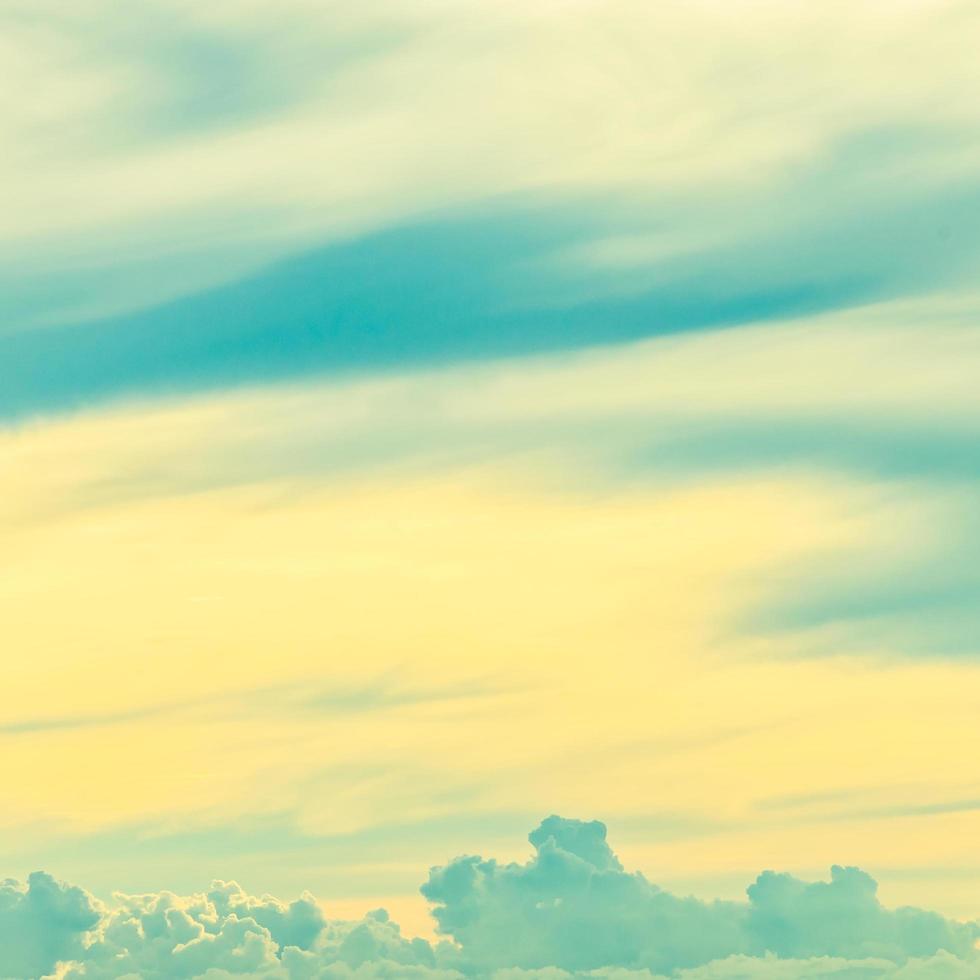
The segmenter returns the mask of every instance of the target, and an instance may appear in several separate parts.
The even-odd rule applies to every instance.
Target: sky
[[[0,879],[0,975],[19,977],[493,977],[497,978],[976,977],[980,811],[980,383],[980,8],[968,0],[602,0],[211,0],[2,1],[0,13],[0,559]]]

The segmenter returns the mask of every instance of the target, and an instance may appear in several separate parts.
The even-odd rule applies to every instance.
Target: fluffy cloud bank
[[[538,852],[529,864],[504,866],[477,858],[462,858],[433,871],[422,892],[436,904],[434,914],[441,930],[459,943],[467,973],[514,966],[529,968],[560,967],[567,971],[589,971],[613,965],[643,968],[666,975],[730,957],[841,958],[849,961],[871,959],[900,963],[946,951],[964,959],[971,956],[978,929],[917,909],[886,910],[877,902],[875,881],[859,869],[834,867],[830,882],[807,883],[783,874],[764,872],[748,890],[748,903],[712,902],[676,897],[652,885],[641,874],[625,872],[606,842],[604,825],[549,818],[529,837]],[[736,959],[732,972],[718,976],[739,976]]]
[[[466,855],[432,870],[421,891],[432,903],[442,942],[406,938],[382,909],[356,921],[331,921],[308,892],[288,905],[270,896],[250,897],[236,883],[214,882],[208,892],[183,898],[168,892],[118,897],[110,908],[79,888],[35,872],[25,886],[9,879],[0,885],[0,977],[29,979],[47,976],[70,980],[258,977],[291,980],[318,978],[491,978],[495,980],[573,980],[586,977],[608,980],[704,980],[833,978],[908,980],[980,978],[980,923],[960,923],[917,908],[886,909],[877,901],[875,880],[857,868],[833,867],[830,881],[813,883],[766,871],[747,890],[748,902],[708,902],[675,896],[652,885],[642,874],[626,872],[607,843],[604,824],[551,817],[529,835],[536,854],[526,864],[505,864]]]

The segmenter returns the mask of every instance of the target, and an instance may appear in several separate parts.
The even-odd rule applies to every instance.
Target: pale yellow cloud
[[[960,814],[935,821],[961,831],[920,840],[921,819],[820,820],[825,806],[787,812],[758,809],[767,799],[824,790],[862,795],[868,786],[884,788],[877,806],[966,797],[975,791],[964,765],[976,754],[975,667],[765,660],[793,652],[791,640],[739,640],[727,627],[763,571],[793,557],[874,537],[875,528],[855,519],[848,487],[782,479],[566,499],[508,480],[506,472],[482,472],[385,483],[352,481],[340,487],[275,485],[77,511],[17,536],[6,534],[2,574],[5,647],[14,651],[3,694],[3,723],[105,715],[102,726],[4,735],[3,811],[9,833],[33,821],[81,831],[149,821],[174,829],[291,811],[307,834],[341,834],[396,819],[409,822],[471,810],[599,814],[610,821],[666,811],[692,821],[690,836],[628,854],[631,862],[669,880],[854,860],[869,866],[930,866],[964,858],[976,817]],[[485,683],[488,693],[349,711],[331,708],[329,694],[371,684],[390,672],[406,688]],[[304,693],[329,695],[321,711],[303,705]],[[147,716],[113,721],[113,715],[146,708]]]
[[[426,705],[399,709],[385,726],[375,716],[272,719],[252,737],[226,739],[242,719],[227,720],[220,704],[133,726],[124,740],[113,729],[41,734],[16,743],[6,790],[28,805],[72,812],[79,806],[64,780],[105,782],[104,819],[171,806],[200,808],[203,790],[185,764],[212,729],[220,737],[202,774],[204,798],[220,791],[224,778],[209,781],[206,772],[241,765],[258,772],[265,764],[294,780],[319,766],[366,765],[376,761],[434,764],[426,749],[450,740],[454,751],[437,762],[463,775],[550,756],[588,733],[559,724],[566,709],[592,716],[607,738],[651,735],[678,722],[668,703],[657,708],[656,686],[708,670],[704,647],[732,605],[727,579],[828,537],[829,516],[814,489],[762,484],[568,501],[507,483],[502,473],[440,475],[396,484],[351,482],[338,488],[278,484],[72,511],[38,527],[7,533],[4,564],[5,632],[21,654],[4,690],[6,719],[107,714],[298,681],[343,686],[401,668],[415,684],[492,676],[517,690],[493,713]],[[369,820],[378,800],[350,794],[356,822]],[[303,755],[280,760],[286,735],[308,745]],[[174,777],[173,800],[159,798],[168,772]],[[138,773],[122,785],[115,774],[132,770]],[[145,771],[147,798],[134,790]],[[647,711],[666,716],[651,729]]]

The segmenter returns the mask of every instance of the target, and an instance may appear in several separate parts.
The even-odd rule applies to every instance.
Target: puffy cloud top
[[[61,884],[44,872],[35,872],[29,876],[26,886],[8,878],[0,884],[0,977],[37,977],[57,960],[69,960],[82,953],[82,938],[98,925],[102,917],[102,909],[94,899],[80,888]]]
[[[708,902],[674,896],[650,883],[641,873],[626,873],[606,843],[606,829],[600,822],[584,823],[551,816],[529,837],[537,852],[528,863],[503,865],[476,857],[462,857],[432,872],[422,891],[432,902],[440,931],[457,941],[463,971],[477,975],[508,967],[586,971],[613,966],[647,970],[668,975],[727,959],[738,977],[738,957],[792,959],[876,960],[880,965],[861,969],[891,969],[892,965],[945,952],[963,960],[973,958],[978,926],[950,921],[937,914],[910,908],[887,910],[878,902],[876,881],[858,868],[833,867],[830,882],[807,883],[789,875],[764,872],[748,890],[748,903]]]
[[[289,904],[271,896],[252,897],[234,882],[215,881],[206,893],[183,897],[169,892],[117,897],[108,909],[83,890],[35,872],[24,885],[8,880],[0,884],[0,976],[5,978],[77,980],[145,980],[246,977],[294,980],[333,978],[426,978],[430,980],[576,980],[587,977],[608,980],[790,980],[825,977],[876,980],[980,979],[979,926],[914,908],[886,909],[879,903],[875,880],[857,868],[833,867],[829,881],[808,883],[786,874],[763,872],[747,890],[748,902],[710,902],[674,896],[624,868],[607,843],[604,824],[550,817],[529,835],[535,852],[526,863],[499,864],[491,859],[465,855],[432,870],[421,891],[430,900],[443,942],[405,938],[383,909],[354,922],[330,920],[309,892]]]

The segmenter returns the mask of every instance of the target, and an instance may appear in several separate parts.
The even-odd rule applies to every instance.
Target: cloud
[[[419,215],[529,192],[544,200],[626,192],[627,212],[646,211],[654,227],[599,227],[590,241],[564,240],[560,250],[608,264],[663,266],[675,286],[654,305],[693,317],[804,301],[811,305],[944,276],[976,251],[975,135],[977,71],[971,44],[977,15],[973,4],[902,4],[901,14],[876,0],[826,8],[741,1],[730,5],[624,0],[537,4],[415,3],[214,3],[205,11],[178,0],[154,0],[123,10],[107,0],[81,0],[74,5],[6,3],[0,35],[12,83],[0,117],[5,143],[19,148],[0,163],[10,203],[0,241],[5,322],[44,322],[142,306],[241,276],[257,265],[325,241],[401,225]]]
[[[0,977],[38,977],[58,960],[69,960],[83,953],[83,938],[102,920],[102,909],[98,902],[80,888],[63,884],[43,872],[34,872],[24,885],[9,879],[0,882]]]
[[[397,670],[392,670],[356,685],[325,684],[313,678],[296,685],[268,685],[249,691],[215,695],[207,698],[168,702],[143,708],[113,712],[24,718],[16,721],[0,722],[0,738],[26,736],[50,732],[66,732],[138,723],[202,709],[212,712],[223,710],[231,714],[247,712],[251,718],[260,712],[275,714],[304,711],[323,716],[353,715],[430,704],[450,704],[457,701],[476,701],[503,696],[521,690],[515,685],[506,686],[488,679],[475,679],[460,683],[422,686],[402,683]]]
[[[215,881],[208,893],[184,899],[165,891],[155,895],[117,896],[118,905],[103,919],[93,941],[79,958],[79,965],[68,970],[68,977],[114,978],[129,975],[152,978],[199,976],[216,969],[238,974],[253,973],[279,967],[281,950],[290,946],[300,956],[325,929],[324,913],[309,894],[287,905],[271,897],[249,897],[234,883]]]
[[[946,185],[871,204],[863,196],[838,210],[828,204],[825,214],[793,214],[759,228],[751,221],[751,211],[773,206],[759,190],[752,206],[726,216],[727,241],[623,271],[600,266],[583,268],[555,260],[555,255],[618,230],[639,232],[668,223],[665,237],[694,235],[713,221],[703,200],[673,203],[666,218],[659,204],[635,203],[616,193],[588,197],[539,194],[453,211],[307,251],[207,291],[117,316],[15,331],[19,312],[9,309],[0,365],[0,420],[94,404],[119,397],[208,390],[322,374],[336,376],[569,349],[817,313],[937,289],[954,279],[973,281],[980,248],[980,188]],[[794,189],[805,196],[827,193],[809,187]]]
[[[586,470],[634,481],[659,475],[802,469],[844,472],[868,480],[971,481],[976,475],[976,419],[980,404],[974,379],[980,359],[977,296],[949,298],[936,293],[924,300],[884,303],[824,316],[668,337],[585,352],[380,374],[368,378],[258,387],[184,401],[164,400],[0,429],[4,451],[20,453],[34,512],[46,493],[74,506],[115,504],[134,499],[295,477],[333,477],[391,467],[425,469],[480,463],[531,453],[574,459]],[[15,345],[7,339],[4,369],[12,378],[0,399],[12,413],[29,404],[34,383],[24,361],[22,377],[15,379]],[[81,399],[93,376],[79,377],[75,393]],[[397,317],[394,307],[377,310],[379,321]],[[87,345],[80,333],[73,342],[81,353]],[[5,503],[4,512],[19,501],[16,492]],[[133,351],[143,361],[155,355]]]
[[[600,980],[793,980],[824,977],[858,980],[954,980],[980,977],[979,924],[958,922],[915,908],[886,909],[877,901],[875,880],[857,868],[833,867],[830,881],[808,883],[789,875],[764,872],[747,890],[748,902],[709,902],[674,896],[624,868],[607,843],[605,825],[551,816],[529,835],[535,853],[525,864],[502,864],[476,857],[460,857],[432,871],[422,890],[433,904],[442,942],[405,937],[383,909],[355,921],[329,920],[310,893],[288,904],[270,896],[252,897],[235,883],[215,881],[207,892],[182,898],[170,892],[117,897],[108,909],[80,889],[36,873],[25,888],[8,881],[0,892],[0,976],[24,979],[56,974],[62,980],[95,980],[252,977],[285,980],[396,978],[426,980],[572,980],[579,977]]]
[[[607,846],[602,823],[584,824],[552,817],[530,836],[537,853],[526,865],[502,865],[470,856],[433,871],[422,892],[435,904],[434,915],[442,932],[458,941],[463,953],[481,966],[561,967],[573,971],[618,964],[669,973],[735,954],[762,956],[769,952],[783,958],[840,957],[851,959],[880,958],[896,963],[945,950],[961,956],[971,955],[978,928],[953,923],[937,915],[913,909],[885,910],[876,899],[876,882],[857,868],[834,867],[830,882],[805,883],[793,877],[766,872],[748,889],[748,904],[678,898],[650,884],[642,875],[625,873]]]
[[[354,922],[327,921],[315,899],[308,894],[287,905],[267,895],[259,898],[245,894],[236,884],[217,881],[203,894],[183,898],[168,892],[136,896],[117,896],[117,906],[106,915],[75,962],[62,969],[60,977],[93,980],[115,980],[121,977],[139,977],[145,980],[167,980],[174,977],[197,977],[250,976],[299,978],[329,976],[438,976],[433,948],[425,940],[404,938],[382,909]]]
[[[866,499],[857,509],[868,529],[844,551],[810,554],[772,574],[737,624],[747,633],[801,637],[799,653],[871,651],[887,655],[966,657],[976,654],[976,532],[970,488],[977,478],[978,363],[977,298],[935,295],[923,300],[884,303],[818,317],[675,336],[569,354],[375,375],[368,379],[270,386],[213,397],[98,413],[29,429],[30,440],[15,426],[0,436],[24,455],[25,491],[10,491],[0,510],[25,506],[14,522],[44,507],[49,492],[67,506],[117,506],[130,500],[283,479],[328,482],[352,475],[458,471],[473,464],[528,463],[561,488],[635,489],[662,481],[727,481],[735,474],[848,480]],[[473,308],[493,308],[484,289],[494,276],[466,271],[463,244],[444,228],[447,239],[430,255],[452,256],[458,282],[438,271],[442,260],[406,266],[398,234],[387,236],[399,289],[371,301],[383,347],[425,353],[405,339],[413,330],[401,313],[421,328],[438,306],[450,320]],[[93,398],[102,382],[44,357],[44,373],[17,359],[16,345],[8,338],[6,369],[14,380],[0,392],[0,411],[30,404],[33,385],[53,383],[59,397]],[[261,348],[268,341],[289,361],[283,332],[258,340],[233,358],[247,377],[250,361],[272,369]],[[86,355],[90,327],[71,331],[76,354],[115,387],[127,373]],[[152,373],[161,369],[157,339],[180,331],[152,330],[130,353]],[[429,337],[433,357],[440,343],[458,343],[461,334],[447,321]],[[54,329],[22,335],[25,345],[48,344],[68,352]],[[493,263],[503,250],[502,240],[473,246]],[[371,277],[351,272],[343,290],[367,290]],[[371,252],[347,248],[352,271]],[[67,387],[52,381],[61,369],[72,379]],[[550,230],[537,228],[529,237],[547,241]],[[367,337],[360,348],[366,360],[375,341]],[[177,374],[197,369],[177,358]],[[217,315],[206,319],[224,325],[233,318]],[[263,301],[275,306],[276,288]]]
[[[828,957],[820,957],[803,960],[789,960],[768,956],[762,957],[734,956],[675,974],[676,980],[977,980],[977,966],[945,953],[939,953],[932,957],[908,961],[901,965],[878,959],[852,960]],[[539,970],[508,969],[495,971],[492,980],[607,980],[667,980],[661,975],[656,975],[647,970],[605,969],[576,974],[556,968],[547,968]]]

